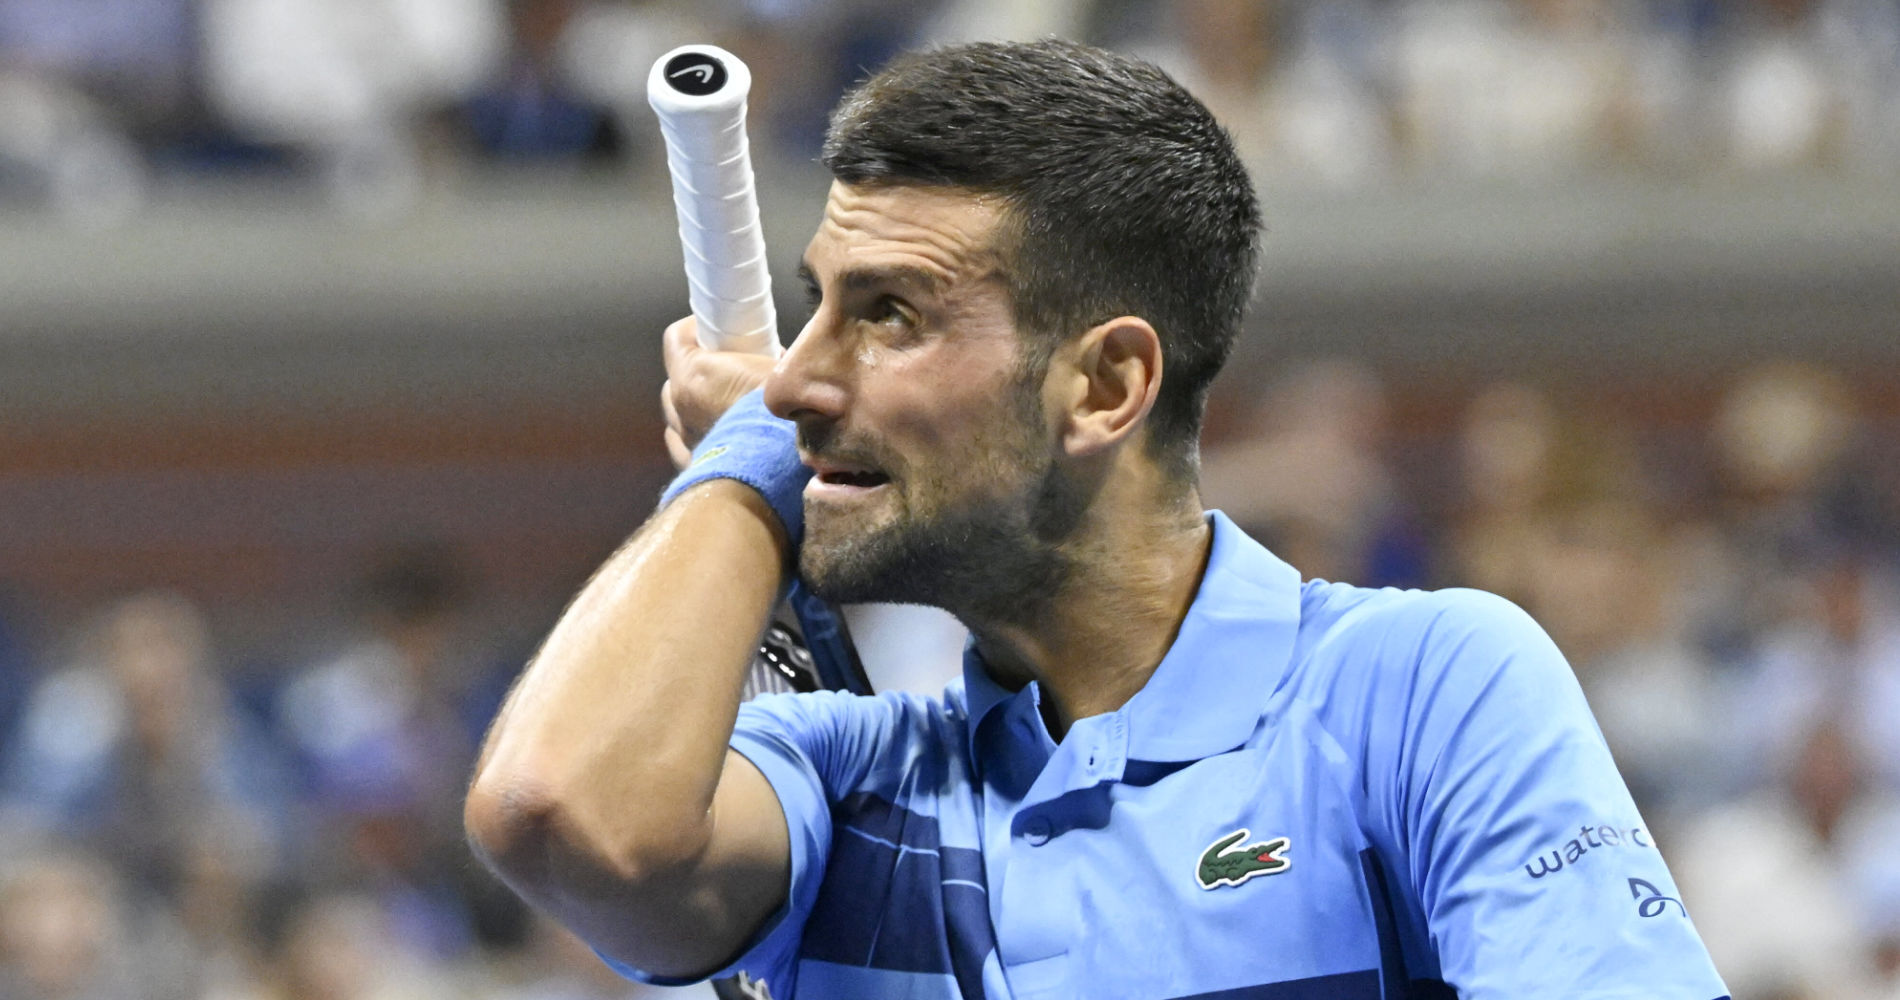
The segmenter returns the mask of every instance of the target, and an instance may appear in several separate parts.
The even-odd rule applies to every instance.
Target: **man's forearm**
[[[474,843],[512,883],[552,881],[542,891],[570,891],[557,883],[591,867],[618,879],[690,861],[709,835],[708,814],[718,783],[747,668],[780,587],[787,559],[785,532],[756,491],[734,481],[716,480],[696,487],[667,506],[601,568],[568,609],[508,698],[487,739],[470,793],[467,816]]]

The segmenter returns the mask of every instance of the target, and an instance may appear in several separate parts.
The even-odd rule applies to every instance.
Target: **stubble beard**
[[[799,575],[815,594],[835,603],[885,602],[929,605],[947,610],[969,624],[984,622],[1020,624],[1034,622],[1074,574],[1064,543],[1074,534],[1086,503],[1059,468],[1047,443],[1032,430],[1042,426],[1039,397],[1021,386],[1013,394],[1008,426],[984,459],[967,467],[921,470],[889,485],[888,511],[873,524],[808,508],[806,534],[799,553]]]

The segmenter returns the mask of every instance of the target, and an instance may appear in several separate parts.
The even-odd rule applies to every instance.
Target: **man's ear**
[[[1148,321],[1134,316],[1120,316],[1095,326],[1071,343],[1061,359],[1068,370],[1063,383],[1065,419],[1061,440],[1066,453],[1077,458],[1100,453],[1127,439],[1141,427],[1156,400],[1163,373],[1163,361],[1159,334]]]

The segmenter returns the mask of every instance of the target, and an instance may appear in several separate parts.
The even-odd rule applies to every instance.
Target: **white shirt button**
[[[1024,838],[1032,846],[1040,846],[1046,843],[1050,838],[1052,830],[1051,823],[1044,817],[1035,817],[1027,821],[1024,827]]]

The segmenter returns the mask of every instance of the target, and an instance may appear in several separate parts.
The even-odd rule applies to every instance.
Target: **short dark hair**
[[[1039,371],[1058,343],[1116,315],[1139,315],[1161,334],[1165,374],[1151,421],[1150,445],[1181,474],[1193,475],[1208,387],[1231,351],[1254,288],[1262,220],[1254,190],[1230,137],[1204,105],[1153,64],[1073,42],[1051,39],[1028,43],[975,43],[903,56],[847,93],[833,115],[821,158],[834,177],[847,184],[914,184],[952,187],[1001,196],[1008,206],[1007,229],[997,245],[1018,323],[1037,336],[1031,354]]]

